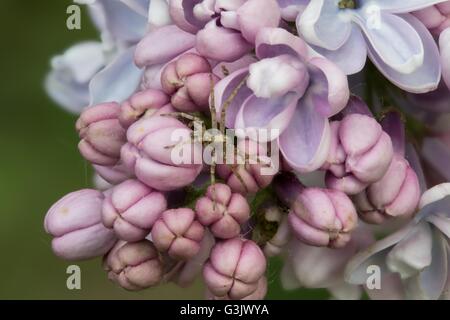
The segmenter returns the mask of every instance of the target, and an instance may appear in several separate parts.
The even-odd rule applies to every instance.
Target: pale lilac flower
[[[418,93],[423,93],[436,89],[441,76],[441,67],[439,63],[438,49],[432,35],[418,19],[407,13],[418,10],[446,0],[420,0],[402,1],[362,0],[358,1],[340,0],[317,0],[311,2],[297,19],[297,27],[299,32],[312,47],[320,54],[335,62],[348,74],[358,73],[364,67],[367,55],[382,73],[397,86],[407,91]]]
[[[107,166],[114,166],[120,161],[120,152],[121,148],[126,142],[126,133],[119,121],[120,106],[116,103],[111,102],[97,105],[84,109],[76,124],[76,128],[80,136],[81,140],[78,146],[80,153],[90,162],[98,165]]]
[[[160,5],[166,0],[144,0],[140,1],[126,0],[107,0],[85,1],[79,0],[78,3],[87,4],[91,18],[101,34],[102,42],[86,42],[78,44],[67,50],[63,55],[56,57],[52,60],[52,70],[46,79],[46,88],[49,95],[64,108],[74,113],[79,113],[85,106],[111,101],[121,102],[133,93],[139,85],[143,73],[133,64],[133,54],[136,43],[142,39],[149,28],[151,29],[170,22],[167,5]],[[161,19],[164,15],[167,19]]]
[[[170,11],[172,19],[177,26],[186,31],[196,34],[196,49],[202,56],[216,60],[223,61],[235,61],[251,51],[258,31],[265,27],[278,27],[280,19],[280,13],[278,5],[275,0],[239,0],[235,1],[225,0],[170,0]]]
[[[345,247],[338,249],[311,246],[295,239],[292,240],[286,250],[286,260],[281,275],[282,284],[285,289],[290,290],[300,288],[326,288],[339,298],[352,299],[359,299],[362,293],[358,286],[351,286],[344,283],[344,271],[348,262],[355,254],[364,249],[374,242],[374,238],[370,230],[366,226],[361,226],[354,231],[352,239]]]
[[[428,7],[418,11],[412,12],[433,34],[438,36],[445,29],[450,27],[450,1],[447,1]]]
[[[218,238],[225,239],[233,238],[239,235],[241,230],[241,226],[250,219],[250,207],[245,197],[238,193],[233,193],[230,187],[224,184],[215,184],[208,187],[205,196],[197,200],[195,208],[197,218],[204,226],[208,226],[213,235]]]
[[[194,211],[188,208],[179,208],[165,211],[153,226],[151,234],[152,241],[160,252],[167,253],[172,259],[181,260],[188,260],[197,255],[200,250],[202,241],[204,236],[205,228],[195,219],[196,215]]]
[[[108,228],[113,229],[118,237],[123,240],[133,242],[143,240],[149,233],[155,223],[160,216],[167,208],[167,202],[163,194],[153,190],[137,180],[128,180],[111,189],[106,195],[105,199],[102,206],[102,220],[104,225]]]
[[[108,273],[108,278],[122,287],[127,290],[133,291],[137,291],[158,285],[162,281],[164,272],[164,267],[158,252],[152,243],[148,240],[144,240],[139,242],[127,243],[123,241],[119,241],[116,245],[104,258],[103,264],[105,269]]]
[[[277,0],[280,7],[281,13],[282,18],[287,21],[295,21],[298,16],[302,13],[307,6],[310,1],[311,0]]]
[[[260,129],[274,130],[269,136],[270,140],[278,139],[280,150],[288,164],[293,168],[299,171],[314,171],[324,163],[329,149],[331,136],[328,118],[336,114],[344,108],[347,103],[349,96],[348,82],[345,75],[332,63],[324,58],[308,56],[306,45],[303,40],[282,29],[276,28],[266,28],[259,32],[256,41],[256,54],[260,61],[233,73],[221,81],[216,86],[215,103],[219,108],[219,112],[224,102],[238,85],[248,74],[247,86],[243,87],[228,108],[226,122],[228,127],[240,129],[245,129],[250,132]]]
[[[237,238],[218,242],[212,249],[209,261],[205,265],[203,271],[203,277],[208,290],[213,296],[224,299],[228,299],[238,300],[243,299],[253,294],[260,289],[260,281],[266,270],[266,260],[262,251],[253,241]]]
[[[104,227],[101,221],[101,210],[104,197],[102,193],[96,190],[87,189],[71,193],[62,198],[50,208],[46,215],[44,223],[45,229],[53,238],[52,243],[52,248],[55,254],[60,257],[67,260],[79,260],[90,259],[105,254],[115,243],[117,239],[112,231]]]
[[[346,270],[346,281],[355,284],[366,284],[367,278],[367,267],[373,265],[378,266],[381,271],[381,290],[367,290],[368,294],[374,298],[438,299],[448,289],[449,271],[448,249],[450,232],[449,216],[450,210],[449,196],[450,192],[450,184],[446,183],[434,187],[424,193],[420,201],[420,210],[412,222],[396,232],[370,246],[364,251],[356,255],[348,264]]]

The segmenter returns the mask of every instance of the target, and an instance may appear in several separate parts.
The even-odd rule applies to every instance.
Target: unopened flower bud
[[[237,192],[244,195],[257,193],[261,189],[267,187],[272,181],[276,173],[273,169],[271,161],[267,156],[267,149],[263,144],[259,144],[251,140],[243,140],[238,143],[237,149],[238,151],[238,158],[241,158],[237,164],[219,164],[217,167],[217,172],[220,177],[226,181],[227,185],[231,188],[233,192]],[[244,164],[244,159],[247,159]]]
[[[204,236],[204,228],[199,222],[195,220],[195,213],[192,209],[185,208],[166,210],[154,225],[151,234],[153,242],[160,252],[167,252],[171,258],[179,260],[187,260],[195,256],[199,251],[201,246],[201,242]]]
[[[156,285],[160,283],[163,277],[163,264],[156,249],[152,243],[146,239],[142,241],[133,243],[118,242],[116,246],[112,249],[104,259],[104,267],[108,274],[108,278],[125,289],[132,291],[142,290]]]
[[[189,112],[194,111],[205,111],[209,110],[209,97],[212,85],[219,81],[218,77],[212,73],[212,69],[209,63],[205,58],[193,53],[188,53],[183,55],[177,60],[169,64],[162,72],[161,81],[163,89],[168,95],[171,95],[171,103],[176,109]]]
[[[371,185],[364,191],[355,197],[355,204],[362,219],[369,223],[373,223],[378,224],[383,223],[386,219],[394,217],[408,217],[412,215],[417,207],[421,194],[418,179],[416,174],[407,161],[401,155],[396,155],[393,160],[387,172],[383,178],[377,182]]]
[[[105,166],[113,166],[120,160],[120,149],[126,141],[126,135],[125,131],[120,124],[118,118],[120,110],[120,106],[116,103],[104,103],[85,109],[76,123],[76,127],[81,140],[78,146],[81,154],[89,161],[95,164]]]
[[[96,190],[85,189],[68,194],[51,207],[46,215],[44,224],[46,232],[53,236],[52,244],[52,248],[56,255],[67,260],[81,260],[88,259],[103,255],[113,246],[117,239],[112,231],[104,227],[101,221],[101,209],[104,196],[102,193]]]
[[[195,209],[199,222],[209,227],[213,235],[218,238],[225,239],[233,238],[239,235],[241,229],[241,225],[245,223],[250,217],[250,208],[248,202],[242,195],[231,191],[230,187],[224,184],[214,184],[209,187],[205,196],[201,198],[197,201]]]
[[[127,133],[128,139],[128,143],[124,145],[121,151],[122,160],[129,170],[135,173],[138,179],[154,189],[164,191],[171,191],[188,185],[193,182],[200,173],[202,169],[202,149],[200,143],[192,142],[192,130],[176,119],[168,116],[152,116],[152,117],[139,120],[129,128]]]
[[[152,227],[156,221],[167,208],[167,203],[163,194],[154,190],[137,180],[128,180],[116,186],[107,195],[103,203],[102,219],[105,226],[114,230],[118,237],[123,240],[132,242],[142,240],[149,234]]]
[[[121,124],[124,128],[128,128],[130,126],[139,119],[146,114],[151,114],[158,111],[169,103],[169,97],[163,92],[159,90],[152,89],[148,89],[143,91],[138,92],[131,96],[129,99],[122,103],[119,118]]]
[[[263,253],[259,247],[252,241],[239,238],[235,238],[219,242],[212,248],[210,259],[206,264],[203,271],[203,276],[208,290],[214,297],[238,300],[249,296],[258,291],[261,279],[264,275],[266,268],[266,260]]]

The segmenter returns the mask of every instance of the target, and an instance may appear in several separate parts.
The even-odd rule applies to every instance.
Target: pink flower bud
[[[134,291],[142,290],[159,284],[162,279],[164,271],[162,262],[156,249],[152,243],[146,239],[142,241],[133,243],[118,242],[116,246],[105,256],[103,264],[105,269],[108,273],[108,278],[122,287],[127,290]]]
[[[264,300],[265,297],[267,293],[267,278],[263,275],[258,282],[258,286],[256,290],[251,294],[239,300]],[[227,296],[223,297],[219,297],[215,296],[208,290],[206,290],[206,299],[211,300],[232,300]]]
[[[168,95],[171,95],[171,103],[176,109],[187,112],[196,111],[209,111],[209,97],[211,90],[211,85],[218,82],[219,78],[212,73],[212,69],[209,63],[205,58],[193,53],[188,53],[183,55],[175,61],[167,65],[163,71],[161,77],[161,81],[163,89]]]
[[[145,114],[151,114],[159,110],[169,103],[169,97],[163,92],[159,90],[152,89],[148,89],[143,91],[136,93],[127,100],[122,103],[119,117],[120,124],[125,128],[128,128],[130,126]]]
[[[236,158],[236,164],[230,164],[226,163],[217,165],[216,169],[219,176],[226,181],[226,183],[231,189],[234,192],[240,193],[244,195],[257,193],[261,189],[267,187],[272,181],[275,175],[274,170],[266,170],[271,168],[270,158],[268,159],[266,147],[251,140],[243,140],[239,142],[237,148],[239,161],[238,163]],[[243,165],[245,157],[248,160]]]
[[[160,218],[154,225],[151,234],[153,242],[160,252],[167,252],[171,258],[179,260],[187,260],[195,256],[199,251],[201,246],[201,242],[204,236],[204,228],[199,222],[195,220],[195,213],[192,209],[185,208],[175,209],[165,211]]]
[[[415,12],[413,14],[435,35],[439,35],[442,31],[450,26],[450,1],[445,1],[445,2],[437,4]]]
[[[163,194],[153,190],[137,180],[128,180],[113,188],[107,195],[103,203],[102,217],[103,223],[107,228],[113,229],[119,238],[123,240],[133,242],[143,240],[150,232],[153,225],[160,216],[167,208],[167,203]]]
[[[113,166],[105,166],[93,165],[94,168],[97,174],[107,182],[114,185],[119,184],[131,178],[132,178],[133,174],[121,163],[119,162],[117,165]]]
[[[101,208],[103,200],[103,194],[95,190],[86,189],[68,194],[51,207],[47,213],[44,224],[46,232],[53,236],[52,244],[52,248],[55,254],[60,257],[67,260],[80,260],[93,258],[105,254],[114,244],[117,240],[113,232],[105,228],[101,222]]]
[[[121,126],[118,119],[120,107],[117,103],[104,103],[85,109],[76,123],[76,128],[79,133],[81,140],[78,146],[81,154],[89,161],[97,165],[112,166],[116,164],[120,158],[120,149],[126,141],[126,136],[125,131]]]
[[[121,151],[122,160],[129,170],[135,173],[137,178],[152,188],[163,191],[171,191],[191,184],[196,178],[202,170],[202,148],[201,144],[192,142],[192,131],[182,123],[176,119],[171,117],[158,115],[149,118],[141,119],[130,127],[127,133],[128,139],[128,143],[124,145]]]
[[[369,186],[367,190],[355,197],[355,202],[360,216],[365,222],[378,224],[382,223],[387,219],[394,217],[408,217],[412,215],[417,207],[421,194],[418,179],[416,174],[407,161],[401,155],[396,155],[393,160],[387,172],[383,178],[377,182]]]
[[[359,193],[369,185],[381,179],[388,169],[393,157],[394,152],[391,139],[388,134],[384,132],[380,124],[373,118],[367,115],[361,114],[349,114],[339,123],[333,123],[332,128],[332,146],[328,161],[324,168],[329,170],[326,177],[326,183],[329,188],[339,190],[351,195]]]
[[[245,197],[237,193],[232,193],[230,187],[224,184],[217,184],[209,186],[205,196],[201,198],[197,201],[195,209],[199,222],[210,228],[210,230],[215,237],[223,239],[229,239],[238,236],[241,230],[241,225],[248,221],[250,214],[250,208]]]
[[[252,241],[239,238],[233,238],[233,239],[222,241],[216,244],[212,249],[210,259],[203,268],[203,275],[207,288],[212,295],[216,297],[237,300],[242,299],[251,295],[260,289],[260,280],[264,275],[266,268],[266,260],[263,253],[259,247]]]
[[[350,233],[356,228],[358,219],[356,211],[350,199],[343,193],[339,191],[315,188],[307,188],[302,191],[294,202],[289,216],[289,220],[295,236],[300,240],[308,244],[315,246],[326,246],[336,248],[344,247],[350,239]]]
[[[350,233],[357,227],[358,216],[351,200],[342,192],[334,190],[315,188],[305,188],[295,176],[285,174],[277,177],[274,183],[275,190],[280,200],[291,208],[288,218],[290,225],[295,236],[300,240],[307,244],[314,246],[326,246],[334,248],[343,248],[350,239]]]

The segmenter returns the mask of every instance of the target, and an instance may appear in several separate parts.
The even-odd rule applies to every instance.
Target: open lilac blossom
[[[355,285],[344,284],[344,274],[345,268],[349,260],[357,253],[365,249],[375,241],[371,231],[367,227],[361,226],[354,231],[353,236],[349,243],[345,247],[338,249],[334,249],[323,247],[317,247],[308,245],[298,240],[294,239],[290,242],[287,251],[289,253],[284,265],[281,276],[283,287],[289,290],[300,288],[328,288],[334,295],[338,295],[345,299],[359,299],[362,294],[361,289]],[[346,288],[345,292],[340,292],[343,288]],[[345,297],[341,295],[345,293]]]
[[[102,193],[96,190],[87,189],[71,193],[65,196],[51,207],[46,215],[44,224],[46,232],[53,236],[52,247],[55,254],[60,257],[67,260],[81,260],[93,258],[105,254],[114,244],[117,240],[113,231],[105,228],[101,221],[101,208],[104,197]]]
[[[120,106],[116,103],[104,103],[87,108],[83,111],[76,124],[76,128],[79,133],[81,140],[78,146],[81,154],[92,163],[105,166],[115,166],[119,161],[121,147],[126,143],[126,135],[125,131],[119,122],[119,118]]]
[[[381,269],[381,290],[367,290],[368,294],[379,299],[395,298],[418,299],[437,299],[447,290],[449,276],[448,269],[448,239],[450,232],[448,220],[450,209],[449,205],[450,185],[446,183],[434,187],[424,193],[420,201],[420,210],[414,220],[396,232],[370,246],[365,250],[353,257],[346,269],[346,278],[348,282],[355,284],[366,284],[367,276],[366,270],[369,265],[378,265]]]
[[[118,237],[123,240],[133,242],[143,240],[149,233],[154,224],[167,207],[167,202],[163,194],[153,190],[137,180],[128,180],[114,187],[114,188],[107,193],[102,207],[102,220],[104,225],[109,228],[113,229]]]
[[[157,115],[149,118],[142,119],[132,125],[127,131],[128,143],[123,146],[121,151],[122,159],[127,167],[143,182],[149,186],[157,190],[168,191],[177,189],[188,185],[193,182],[200,173],[202,169],[202,162],[199,163],[195,157],[202,154],[200,147],[197,143],[190,142],[191,130],[175,118]],[[173,156],[173,148],[178,148],[177,152],[187,161],[179,163],[174,162]]]
[[[412,13],[435,35],[438,35],[445,29],[450,27],[450,1],[447,1],[428,7],[418,11]]]
[[[205,196],[197,200],[195,208],[197,219],[204,225],[209,227],[213,235],[218,238],[225,239],[233,238],[239,235],[241,231],[241,226],[250,219],[250,207],[245,197],[238,193],[233,193],[230,187],[224,184],[215,184],[208,187]]]
[[[142,7],[131,6],[130,2],[117,0],[104,0],[86,1],[78,0],[79,3],[86,4],[94,24],[101,34],[101,42],[85,42],[75,45],[66,51],[63,55],[56,57],[52,60],[52,70],[46,79],[46,89],[50,96],[59,104],[66,109],[74,113],[80,113],[85,106],[110,101],[120,102],[125,99],[137,89],[143,72],[133,64],[133,55],[134,47],[139,40],[143,38],[148,28],[166,24],[170,21],[159,18],[169,14],[164,14],[164,10],[168,12],[168,8],[156,3],[166,0],[148,0],[140,1]],[[156,11],[154,15],[148,16],[149,11]]]
[[[378,181],[372,184],[364,191],[356,196],[354,200],[361,218],[366,222],[379,224],[385,222],[387,218],[398,217],[407,218],[413,215],[419,202],[421,192],[418,178],[416,173],[405,158],[405,129],[399,114],[392,113],[385,116],[382,123],[385,131],[390,135],[393,142],[395,153],[389,168],[384,176]]]
[[[151,236],[155,245],[160,252],[167,252],[171,258],[179,260],[188,260],[196,255],[199,251],[201,247],[201,243],[204,236],[204,227],[195,219],[196,215],[193,210],[186,208],[179,208],[177,209],[168,210],[162,213],[161,217],[157,220],[152,229]]]
[[[422,23],[409,13],[446,0],[385,1],[379,0],[370,0],[352,1],[348,0],[336,1],[319,0],[311,1],[297,20],[298,31],[317,52],[339,65],[348,74],[353,74],[362,70],[365,64],[367,55],[382,73],[397,86],[407,91],[418,93],[423,93],[436,89],[441,76],[441,67],[438,61],[438,48],[432,36]]]
[[[108,273],[108,278],[122,287],[127,290],[134,291],[142,290],[159,284],[163,277],[163,264],[157,250],[149,240],[144,240],[139,242],[127,243],[122,241],[118,242],[114,248],[105,256],[103,264],[105,269]]]
[[[255,45],[257,58],[262,59],[246,68],[235,72],[221,81],[216,87],[216,105],[221,106],[238,84],[248,76],[247,85],[243,87],[228,108],[226,122],[229,127],[239,129],[245,129],[251,132],[260,129],[273,130],[269,136],[269,140],[278,139],[280,149],[287,163],[293,168],[299,171],[313,171],[319,168],[325,161],[330,143],[331,136],[328,118],[336,114],[346,106],[349,96],[348,84],[345,75],[332,63],[324,58],[308,56],[306,44],[302,40],[283,29],[275,28],[267,28],[260,31],[257,36]]]
[[[258,31],[265,27],[278,27],[280,19],[280,11],[278,6],[276,0],[240,0],[236,1],[220,0],[170,0],[170,14],[175,24],[183,30],[196,34],[196,48],[199,53],[207,58],[223,61],[235,61],[251,51]]]
[[[213,247],[209,261],[205,265],[203,271],[203,275],[207,288],[212,295],[219,298],[242,299],[249,296],[257,291],[260,285],[259,281],[264,275],[266,268],[266,263],[264,255],[260,248],[253,242],[249,240],[236,238],[219,242]]]

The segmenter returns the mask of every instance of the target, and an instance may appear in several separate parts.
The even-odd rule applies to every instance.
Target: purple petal
[[[369,0],[361,0],[361,6],[376,5],[381,10],[393,13],[406,13],[419,10],[424,8],[429,7],[435,4],[440,3],[447,1],[448,0],[387,0],[375,0],[377,1]]]
[[[383,62],[370,45],[369,48],[369,56],[373,62],[384,75],[386,77],[397,86],[404,90],[415,93],[424,93],[437,89],[441,76],[441,66],[439,62],[439,52],[436,44],[433,38],[429,32],[418,19],[410,15],[402,15],[402,18],[412,25],[421,38],[424,46],[424,63],[416,70],[409,74],[404,74],[396,71]]]
[[[145,36],[137,45],[135,55],[135,62],[138,67],[142,67],[150,65],[164,63],[176,57],[181,53],[195,47],[195,36],[180,29],[174,25],[169,25],[156,29]],[[170,42],[166,40],[170,38]],[[158,51],[154,49],[158,47]]]
[[[330,128],[328,120],[317,112],[317,107],[311,96],[301,98],[291,119],[288,127],[279,138],[280,149],[287,163],[293,168],[301,172],[311,172],[321,167],[326,160],[328,154],[331,138]]]
[[[371,16],[363,14],[359,15],[355,15],[355,21],[361,27],[370,43],[372,50],[378,58],[391,68],[400,73],[405,74],[410,74],[423,64],[424,58],[424,48],[421,38],[414,28],[406,21],[397,15],[385,13],[381,13],[376,21],[371,21]]]
[[[275,139],[288,127],[297,106],[299,95],[291,92],[281,97],[272,98],[268,99],[264,98],[259,98],[253,95],[250,96],[244,103],[237,114],[235,128],[240,129],[245,129],[251,131],[254,129],[278,130],[278,132],[270,132],[269,139]]]
[[[337,6],[335,1],[323,0],[316,0],[309,3],[302,15],[297,18],[297,28],[300,34],[305,38],[308,43],[330,50],[336,50],[343,46],[350,36],[352,27],[351,21],[340,18],[341,9]]]
[[[308,51],[307,45],[302,39],[283,29],[279,28],[263,28],[258,34],[255,41],[256,55],[261,59],[273,57],[286,54],[303,57],[307,57]]]
[[[339,49],[331,51],[317,46],[313,46],[313,49],[321,55],[332,61],[340,67],[345,74],[350,75],[360,72],[364,67],[366,62],[367,56],[367,46],[364,38],[361,32],[358,28],[352,28],[351,34],[348,40]]]
[[[137,68],[133,62],[133,58],[135,47],[131,47],[118,56],[113,62],[95,76],[89,84],[91,105],[111,101],[122,102],[131,96],[135,92],[138,87],[142,77],[143,71]]]
[[[238,86],[245,78],[248,74],[248,68],[244,68],[234,72],[216,84],[215,89],[214,87],[215,99],[214,103],[217,113],[217,119],[220,120],[221,118],[221,114],[224,104],[233,92]],[[235,128],[236,117],[244,101],[248,99],[252,92],[245,84],[238,92],[236,96],[231,102],[226,112],[226,121],[225,123],[228,128]]]

